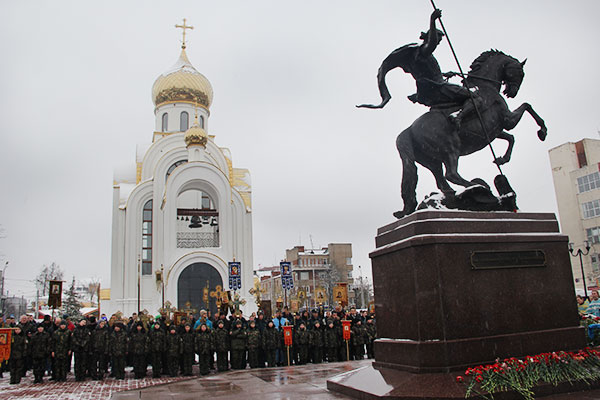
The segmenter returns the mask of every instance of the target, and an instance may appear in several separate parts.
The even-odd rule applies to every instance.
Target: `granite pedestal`
[[[381,375],[416,382],[422,387],[424,381],[429,381],[428,393],[437,384],[452,385],[448,379],[470,366],[494,362],[495,358],[505,358],[558,350],[582,349],[586,344],[584,330],[580,327],[568,249],[568,237],[560,234],[555,214],[533,213],[439,211],[420,211],[379,229],[376,239],[376,250],[371,253],[378,336],[375,346],[375,362],[371,368]],[[464,396],[464,390],[452,389],[443,389],[442,393],[456,392],[456,397]],[[410,374],[428,374],[429,378],[414,376]],[[396,398],[420,398],[417,392],[413,396]],[[386,383],[394,388],[393,378]]]

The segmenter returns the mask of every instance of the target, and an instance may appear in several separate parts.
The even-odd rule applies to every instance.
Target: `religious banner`
[[[60,308],[62,304],[62,281],[53,280],[49,282],[49,293],[48,306],[53,309]]]
[[[326,292],[324,288],[319,287],[317,288],[316,288],[314,293],[315,299],[317,304],[321,305],[325,303],[326,299]]]
[[[281,262],[280,264],[281,272],[282,284],[282,288],[288,290],[294,288],[292,273],[291,263],[289,262]]]
[[[351,334],[351,321],[347,320],[342,320],[343,330],[343,339],[347,341],[350,340]]]
[[[186,317],[186,313],[185,312],[177,311],[173,313],[173,320],[175,325],[178,326],[181,324],[183,318]]]
[[[299,311],[299,301],[293,299],[290,301],[291,311],[294,312],[294,313]]]
[[[338,285],[334,286],[333,291],[333,293],[334,301],[340,304],[342,307],[347,306],[348,302],[348,292],[347,283],[338,283]]]
[[[283,326],[284,338],[284,342],[285,346],[292,346],[293,343],[292,326]]]
[[[5,329],[0,329],[0,364],[6,361],[10,358],[11,344],[11,337],[12,329],[8,328],[3,328]]]
[[[259,309],[262,310],[264,314],[265,320],[268,320],[272,318],[272,304],[271,300],[261,300]]]
[[[229,262],[229,288],[234,291],[240,289],[242,285],[241,282],[241,262]]]

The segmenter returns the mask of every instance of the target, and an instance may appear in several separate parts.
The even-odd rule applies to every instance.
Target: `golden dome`
[[[205,148],[208,140],[208,136],[205,130],[199,126],[198,121],[196,116],[196,121],[186,132],[184,138],[187,147],[194,145],[201,145]]]
[[[213,90],[211,85],[207,78],[196,70],[192,65],[186,55],[185,48],[182,48],[181,54],[178,60],[172,68],[158,77],[154,83],[152,90],[152,95],[153,101],[156,107],[169,102],[189,102],[197,104],[207,109],[210,107],[213,99]]]

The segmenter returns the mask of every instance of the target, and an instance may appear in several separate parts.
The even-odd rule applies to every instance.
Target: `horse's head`
[[[510,98],[514,98],[517,94],[519,90],[524,77],[524,66],[527,60],[520,62],[516,59],[512,57],[508,56],[509,58],[505,65],[502,80],[505,86],[503,93]]]
[[[499,92],[503,83],[505,87],[503,92],[507,97],[512,98],[516,96],[524,77],[523,67],[525,62],[521,63],[517,59],[497,50],[490,50],[483,53],[472,63],[468,78],[470,82],[478,86],[488,86],[493,85]]]

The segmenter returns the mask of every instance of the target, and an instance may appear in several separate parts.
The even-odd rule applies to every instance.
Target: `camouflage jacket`
[[[354,325],[352,328],[352,335],[351,340],[353,345],[364,345],[365,343],[366,334],[366,330],[364,326],[360,325]]]
[[[166,333],[161,329],[153,328],[149,334],[150,344],[150,351],[154,353],[161,353],[165,351],[166,347]]]
[[[56,358],[64,358],[68,357],[68,353],[71,349],[71,343],[72,339],[71,336],[71,332],[66,328],[62,329],[59,329],[55,331],[52,338],[53,344],[52,348]]]
[[[229,338],[228,331],[224,328],[218,328],[214,330],[214,336],[215,350],[219,352],[228,351],[230,347],[229,344]]]
[[[138,332],[136,328],[131,334],[129,340],[129,353],[136,355],[143,355],[149,352],[150,348],[148,335],[143,330]]]
[[[195,335],[194,331],[190,330],[189,332],[185,332],[185,331],[181,334],[182,350],[183,353],[195,353]]]
[[[340,347],[341,339],[338,330],[335,326],[332,328],[327,327],[324,332],[324,343],[325,347],[330,348]]]
[[[231,332],[230,334],[231,342],[231,350],[245,350],[246,348],[246,342],[247,336],[246,332],[243,328],[239,329],[234,328]]]
[[[166,337],[166,351],[168,356],[179,356],[182,352],[182,344],[180,335],[176,333],[172,334],[168,333]]]
[[[44,358],[48,356],[52,350],[51,346],[52,340],[50,334],[44,331],[42,332],[37,332],[33,334],[30,340],[29,347],[30,353],[34,359]]]
[[[247,343],[248,349],[256,349],[260,347],[262,347],[261,333],[259,329],[258,328],[254,328],[254,329],[251,328],[246,331],[247,337]]]
[[[263,348],[266,350],[271,350],[280,348],[281,338],[281,332],[276,329],[275,327],[271,328],[267,326],[263,332],[262,337]]]
[[[79,326],[78,324],[72,334],[71,343],[71,350],[75,352],[87,352],[90,350],[91,336],[88,326]]]
[[[314,347],[324,347],[324,335],[322,330],[321,329],[313,328],[309,333],[309,344]]]
[[[377,337],[377,332],[376,327],[374,323],[367,323],[365,326],[366,330],[367,338],[369,342],[375,340]]]
[[[27,349],[28,345],[27,337],[23,329],[20,334],[16,334],[13,330],[11,337],[11,344],[10,359],[21,359],[25,357],[27,353]]]
[[[209,354],[213,351],[214,347],[214,336],[213,332],[207,329],[207,330],[203,332],[200,330],[197,332],[195,342],[195,350],[197,354]]]
[[[109,350],[109,339],[110,333],[108,327],[100,328],[99,326],[92,332],[91,339],[91,351],[102,354],[108,354]]]
[[[309,337],[310,333],[305,329],[299,329],[295,332],[293,344],[298,345],[308,345],[309,343]]]
[[[117,332],[115,329],[110,335],[109,340],[109,355],[116,357],[121,357],[126,355],[128,350],[128,336],[126,332],[122,329]]]

